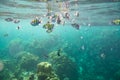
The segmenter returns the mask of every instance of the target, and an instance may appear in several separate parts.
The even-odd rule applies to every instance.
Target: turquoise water
[[[116,25],[111,22],[116,19],[120,19],[120,9],[119,4],[120,6],[120,1],[94,1],[85,1],[79,0],[81,1],[68,0],[69,6],[70,20],[66,20],[65,25],[55,23],[52,33],[47,33],[45,29],[44,30],[42,26],[49,20],[43,17],[43,23],[37,26],[32,26],[30,23],[36,16],[39,17],[47,13],[46,2],[33,1],[23,0],[5,0],[0,2],[0,80],[60,80],[115,80],[120,80],[120,29],[120,25]],[[52,65],[53,71],[60,79],[44,79],[47,77],[51,75],[51,74],[44,73],[44,76],[42,74],[38,73],[38,69],[37,64],[43,62],[48,62]],[[61,12],[57,5],[58,3],[53,4],[54,0],[49,2],[51,6],[53,12]],[[71,26],[71,20],[75,18],[75,22],[79,24],[80,28],[79,30]],[[5,21],[6,18],[10,18],[19,19],[20,21],[19,23],[9,22]],[[79,11],[80,15],[79,17],[74,17],[75,11]],[[31,78],[32,73],[34,76],[34,78]],[[60,55],[58,55],[59,49],[60,51]],[[19,25],[20,29],[17,29]],[[39,78],[43,77],[45,78]]]

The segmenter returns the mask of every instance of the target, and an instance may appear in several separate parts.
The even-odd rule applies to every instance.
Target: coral
[[[10,78],[9,71],[5,69],[2,71],[0,71],[0,80],[9,80]]]
[[[29,78],[29,80],[34,80],[35,76],[34,78],[34,74],[31,74]]]
[[[50,63],[46,62],[42,62],[38,64],[37,67],[37,72],[38,80],[59,80],[59,79],[55,73],[52,68],[52,65]]]
[[[69,59],[69,57],[65,55],[67,53],[59,53],[63,55],[59,56],[58,56],[56,51],[53,51],[55,52],[51,52],[49,55],[50,59],[50,61],[53,65],[55,69],[56,72],[60,78],[60,80],[64,80],[67,76],[69,79],[70,80],[78,80],[79,76],[79,71],[78,73],[79,69],[79,67],[78,69],[77,64],[74,64],[76,63],[72,61],[70,57]]]
[[[17,58],[18,59],[20,68],[26,70],[26,71],[30,71],[35,70],[37,64],[39,59],[39,57],[31,53],[25,51],[21,51],[23,52],[18,53]]]
[[[50,63],[46,62],[42,62],[37,65],[38,67],[38,72],[49,73],[53,72],[52,71],[52,67]]]

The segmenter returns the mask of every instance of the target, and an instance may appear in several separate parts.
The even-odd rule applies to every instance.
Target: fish
[[[18,31],[21,27],[19,26],[17,26]]]
[[[57,51],[57,55],[60,56],[62,55],[60,54],[62,50],[63,49],[58,49]]]
[[[20,20],[16,19],[14,21],[15,25],[16,24],[20,22]]]
[[[33,19],[35,20],[32,20],[30,24],[33,26],[38,26],[41,22],[41,21],[37,19]]]
[[[80,24],[75,23],[74,23],[70,25],[73,25],[71,26],[77,29],[78,31],[80,26],[78,25]]]
[[[10,22],[14,21],[13,20],[13,18],[6,18],[5,21]]]

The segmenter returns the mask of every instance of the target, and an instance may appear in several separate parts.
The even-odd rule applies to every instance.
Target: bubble
[[[4,65],[2,61],[0,61],[0,70],[1,72],[4,68]]]
[[[106,56],[105,53],[101,53],[100,56],[102,59],[105,59]]]
[[[79,37],[82,39],[83,39],[83,36]]]
[[[113,49],[114,48],[110,48],[111,52]]]
[[[83,50],[85,49],[84,45],[80,48]]]
[[[90,22],[88,25],[89,26],[91,26]]]

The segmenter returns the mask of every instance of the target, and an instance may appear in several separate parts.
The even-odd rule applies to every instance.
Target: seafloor
[[[112,22],[112,21],[117,19],[120,20],[120,1],[118,0],[88,0],[52,0],[45,2],[48,0],[0,0],[0,80],[120,80],[120,25]],[[54,23],[54,28],[50,28],[50,32],[43,28],[43,26],[49,19],[42,17],[43,23],[36,25],[31,25],[31,21],[36,17],[40,17],[47,14],[47,4],[51,6],[50,8],[53,12],[61,12],[61,10],[58,6],[58,4],[62,4],[65,2],[69,3],[69,7],[66,7],[70,14],[70,20],[65,19],[65,24],[60,24]],[[72,24],[72,20],[79,25],[79,28],[71,25]],[[72,14],[77,11],[79,12],[79,16],[76,17]],[[20,20],[17,22],[11,19]]]

